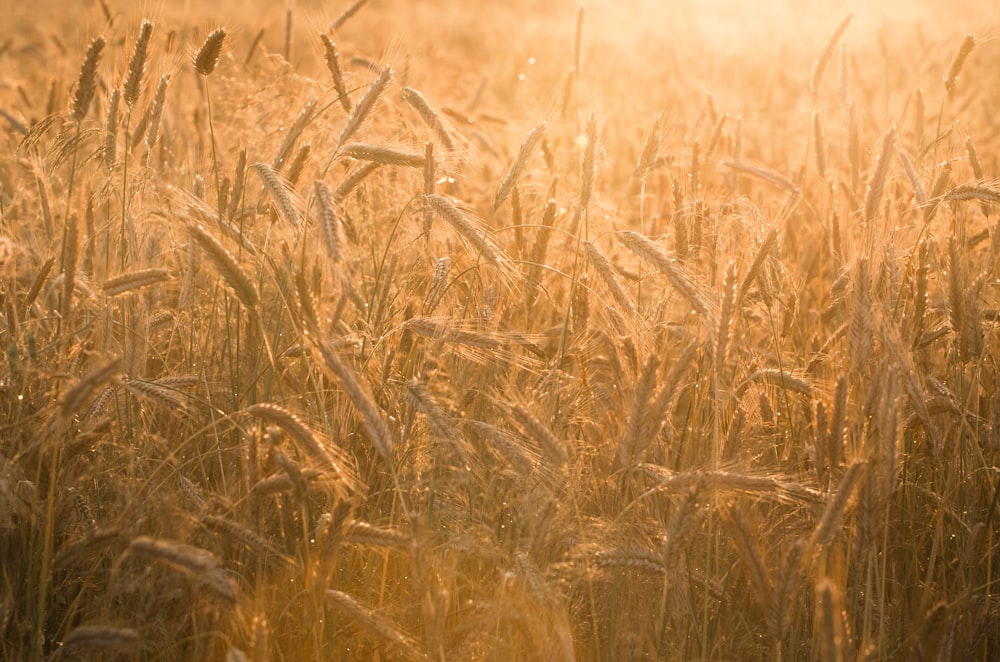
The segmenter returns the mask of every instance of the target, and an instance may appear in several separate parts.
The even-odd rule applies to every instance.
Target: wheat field
[[[831,2],[811,10],[789,0],[756,5],[724,0],[463,3],[456,0],[129,5],[116,0],[7,4],[0,44],[0,658],[7,660],[583,660],[997,660],[1000,650],[1000,224],[1000,88],[996,84],[998,9],[971,2]]]

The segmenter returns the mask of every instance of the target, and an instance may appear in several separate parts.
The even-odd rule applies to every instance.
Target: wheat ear
[[[86,115],[96,90],[97,69],[102,51],[105,45],[105,39],[99,36],[92,40],[89,46],[77,80],[76,89],[73,101],[71,115],[73,120],[78,123],[82,121]]]

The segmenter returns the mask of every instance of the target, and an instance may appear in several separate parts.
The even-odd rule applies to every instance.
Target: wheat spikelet
[[[544,135],[547,127],[544,121],[533,127],[529,132],[519,148],[517,156],[502,180],[494,197],[491,210],[496,211],[510,193],[516,183],[534,148]]]
[[[270,168],[275,172],[279,172],[284,165],[296,142],[302,133],[315,116],[316,100],[310,100],[298,115],[289,128]]]
[[[341,250],[340,229],[333,200],[333,194],[329,187],[321,180],[316,180],[314,186],[315,197],[319,224],[323,241],[329,256],[334,263],[338,263],[342,258]]]
[[[425,164],[425,158],[423,154],[416,154],[400,151],[386,146],[357,143],[353,143],[343,147],[340,151],[341,155],[359,160],[366,161],[381,165],[390,165],[422,169]]]
[[[164,562],[180,570],[196,574],[204,573],[217,569],[220,565],[218,558],[208,550],[167,540],[157,539],[145,536],[140,536],[131,540],[128,550],[131,554]]]
[[[346,481],[350,489],[357,488],[356,480],[352,478],[351,473],[344,467],[345,461],[336,451],[331,451],[307,425],[297,416],[280,406],[272,403],[258,403],[245,408],[245,413],[276,425],[289,434],[306,453],[326,467],[333,470],[336,475]]]
[[[297,208],[291,193],[276,171],[269,165],[263,162],[253,163],[252,168],[258,173],[268,193],[275,203],[282,214],[295,229],[299,228],[301,222]]]
[[[942,166],[934,182],[927,204],[924,208],[924,223],[927,224],[934,218],[949,182],[952,170],[952,166],[951,162],[945,162]]]
[[[531,414],[523,407],[517,404],[512,404],[509,410],[515,420],[527,436],[536,441],[544,454],[551,460],[560,466],[568,462],[569,457],[563,444],[552,432],[549,428]]]
[[[720,308],[719,317],[715,335],[714,360],[716,379],[721,379],[726,367],[726,362],[733,331],[733,319],[735,314],[737,269],[735,261],[730,259],[723,284],[723,296]]]
[[[481,421],[472,420],[468,422],[476,433],[484,437],[504,460],[521,476],[526,476],[530,475],[538,463],[538,459],[536,455],[517,441],[511,434],[500,428]]]
[[[627,423],[624,437],[619,447],[618,460],[623,467],[630,467],[635,463],[637,453],[643,450],[645,440],[640,438],[640,427],[649,410],[650,400],[654,387],[659,361],[655,354],[651,354],[646,361],[636,383],[631,409]]]
[[[820,55],[815,62],[812,69],[809,89],[811,95],[815,96],[818,90],[828,64],[836,48],[837,44],[845,31],[849,26],[853,18],[853,12],[849,12],[840,22],[826,43]]]
[[[798,194],[801,192],[799,186],[786,176],[772,169],[759,165],[735,161],[726,161],[722,164],[731,169],[754,176],[775,186],[789,193]]]
[[[167,279],[169,274],[167,270],[154,268],[124,274],[107,280],[102,284],[101,288],[107,296],[113,297],[161,282]]]
[[[659,248],[647,238],[634,231],[620,231],[616,233],[620,241],[637,255],[643,258],[655,266],[688,301],[696,312],[703,314],[707,312],[708,308],[702,296],[698,292],[688,278],[667,252]]]
[[[315,346],[319,352],[327,369],[336,377],[345,393],[362,416],[364,425],[370,440],[378,452],[386,462],[391,462],[392,452],[392,439],[382,414],[370,396],[365,392],[354,373],[325,342],[319,341]]]
[[[800,538],[796,540],[786,555],[775,582],[775,623],[777,627],[776,638],[780,640],[786,637],[791,627],[794,614],[794,596],[801,577],[806,547],[806,541]]]
[[[27,292],[21,305],[20,316],[23,317],[35,302],[42,290],[55,262],[55,256],[49,256],[41,265]]]
[[[458,441],[453,425],[446,413],[435,401],[424,384],[414,378],[407,383],[405,394],[407,400],[413,408],[423,414],[435,436],[454,442]]]
[[[422,94],[417,90],[410,87],[404,87],[402,90],[403,99],[416,110],[426,125],[434,131],[447,151],[453,151],[455,147],[454,142],[439,114],[433,109]]]
[[[980,185],[962,185],[952,189],[944,196],[944,200],[955,201],[977,200],[986,203],[995,203],[1000,202],[1000,189],[992,186]]]
[[[967,136],[965,144],[970,166],[973,172],[974,177],[979,181],[984,180],[984,172],[982,162],[979,153],[971,136]]]
[[[861,257],[858,262],[854,280],[854,299],[852,307],[852,318],[850,334],[850,356],[853,369],[857,371],[864,369],[871,353],[872,343],[872,319],[871,280],[867,257]]]
[[[527,283],[526,294],[529,303],[533,302],[537,296],[540,288],[541,271],[546,259],[547,250],[552,233],[552,228],[555,222],[558,208],[556,201],[550,197],[545,206],[541,226],[537,232],[532,253]]]
[[[162,75],[159,80],[152,104],[150,110],[148,128],[145,141],[149,152],[148,159],[151,159],[152,151],[156,143],[158,137],[167,86],[170,79],[169,75]]]
[[[886,179],[892,164],[893,147],[895,139],[895,127],[888,130],[883,139],[882,149],[868,182],[863,214],[865,222],[870,223],[878,212],[882,199]]]
[[[580,194],[578,206],[578,214],[585,214],[589,205],[592,195],[597,173],[597,159],[598,133],[596,115],[592,112],[588,119],[586,134],[586,144],[581,162],[580,181]],[[573,222],[574,230],[577,222]]]
[[[179,414],[186,412],[186,401],[177,391],[153,382],[138,379],[126,378],[121,381],[126,390],[143,400]]]
[[[662,109],[656,116],[652,126],[645,136],[642,148],[636,163],[636,176],[640,179],[645,178],[650,170],[656,165],[657,159],[657,154],[662,138],[662,133],[665,120],[665,113]]]
[[[439,195],[425,196],[425,199],[440,217],[444,220],[467,242],[476,248],[481,256],[495,266],[500,266],[507,262],[502,250],[488,235],[485,229],[481,231],[477,228],[470,215],[460,210],[448,199]]]
[[[623,549],[615,548],[596,552],[591,560],[598,569],[616,568],[641,571],[656,575],[664,575],[667,571],[661,555],[646,550],[636,549]]]
[[[205,526],[245,544],[258,552],[280,558],[285,558],[279,549],[266,539],[235,521],[222,517],[211,515],[206,515],[201,519]],[[290,559],[284,559],[290,563]]]
[[[324,48],[325,61],[332,77],[335,90],[338,96],[338,100],[346,113],[350,113],[352,109],[351,101],[343,78],[337,46],[325,33],[320,35]]]
[[[655,465],[644,464],[640,467],[655,482],[657,491],[669,493],[682,493],[697,485],[724,493],[743,494],[752,495],[757,498],[790,503],[818,504],[824,502],[821,493],[811,487],[785,479],[778,475],[757,475],[727,471],[696,471],[674,472]]]
[[[300,147],[290,165],[287,174],[287,180],[290,188],[295,188],[304,170],[308,158],[313,148],[309,142]]]
[[[596,269],[612,296],[621,308],[623,313],[630,318],[634,318],[636,314],[636,307],[626,290],[617,271],[608,259],[604,257],[593,243],[586,241],[584,245],[588,262]]]
[[[88,373],[62,394],[60,398],[60,412],[63,418],[67,419],[80,409],[85,401],[100,387],[108,382],[116,379],[120,371],[121,362],[120,358],[116,357],[107,361]]]
[[[898,155],[899,159],[903,166],[914,192],[914,197],[919,208],[926,204],[926,196],[923,187],[909,158],[903,149],[898,149]]]
[[[326,594],[327,599],[335,605],[337,609],[366,631],[379,639],[392,645],[407,658],[414,659],[424,659],[411,637],[403,632],[398,626],[387,618],[370,609],[364,607],[348,594],[334,589],[327,589]]]
[[[786,390],[795,392],[807,397],[812,397],[813,392],[810,384],[805,378],[796,376],[784,370],[763,368],[755,371],[744,380],[736,389],[737,395],[742,396],[751,384],[761,382],[780,387]]]
[[[259,299],[256,287],[230,252],[213,236],[206,231],[201,225],[189,224],[186,228],[192,237],[203,249],[234,293],[248,311],[253,312]]]
[[[102,51],[105,45],[105,39],[99,36],[92,40],[89,46],[77,80],[76,89],[73,101],[71,115],[73,120],[79,124],[86,115],[96,90],[97,69]]]
[[[237,163],[234,175],[228,210],[228,216],[231,220],[236,217],[242,203],[246,179],[247,161],[246,148],[241,148],[237,158]]]
[[[413,317],[406,321],[403,326],[420,336],[460,344],[491,350],[500,350],[504,343],[496,334],[487,334],[466,330],[456,325],[450,320],[427,317]]]
[[[392,68],[387,66],[381,70],[376,78],[366,90],[354,108],[343,128],[338,141],[338,147],[343,146],[357,131],[372,111],[377,102],[391,81],[393,76]]]
[[[367,0],[356,0],[352,4],[339,15],[334,21],[331,28],[334,31],[338,30],[351,18],[366,4]]]
[[[957,81],[966,60],[976,46],[976,39],[971,35],[966,35],[963,40],[950,65],[944,81],[944,85],[948,98],[952,94]]]
[[[194,66],[197,73],[206,77],[212,74],[218,62],[227,32],[225,28],[221,27],[210,33],[201,46],[194,59]]]
[[[821,116],[818,112],[814,112],[812,117],[813,137],[817,171],[820,177],[826,179],[826,144]]]
[[[121,92],[119,88],[114,88],[111,92],[105,126],[104,148],[103,152],[104,162],[108,169],[113,169],[117,158],[117,132],[118,124],[119,106],[121,99]]]
[[[370,547],[408,549],[412,541],[411,537],[397,530],[383,527],[378,527],[360,520],[353,520],[347,524],[343,533],[344,542]]]
[[[963,272],[963,264],[959,254],[958,238],[952,233],[948,238],[949,271],[948,276],[947,304],[950,315],[952,333],[956,340],[956,344],[960,346],[965,326],[964,288],[967,287]]]
[[[148,52],[148,47],[152,32],[153,25],[150,21],[144,20],[141,26],[139,35],[137,37],[129,63],[126,77],[122,86],[123,92],[123,99],[128,107],[132,108],[138,99],[141,89],[142,78],[146,64]]]
[[[55,572],[61,571],[77,563],[91,558],[122,538],[122,531],[116,528],[102,530],[97,528],[84,538],[61,548],[52,561],[52,567]]]
[[[810,538],[809,545],[811,549],[816,550],[827,546],[833,539],[849,506],[856,489],[862,482],[867,473],[867,461],[854,461],[845,471],[837,487],[836,492],[828,502],[822,518]]]
[[[929,255],[930,251],[927,239],[921,241],[918,251],[918,256],[914,290],[914,303],[912,319],[912,329],[911,334],[914,345],[918,342],[922,334],[927,310],[928,298],[928,279],[930,270]]]
[[[334,200],[340,200],[344,198],[363,180],[369,175],[381,166],[381,164],[373,161],[369,161],[354,170],[340,183],[335,191],[334,196]]]
[[[76,626],[62,641],[63,650],[93,649],[106,649],[137,644],[142,638],[139,632],[133,629],[108,626],[90,625]]]

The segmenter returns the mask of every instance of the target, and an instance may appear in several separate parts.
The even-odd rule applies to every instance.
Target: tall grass
[[[16,31],[0,57],[39,48],[53,67],[23,56],[14,85],[0,88],[0,316],[0,657],[7,659],[431,659],[435,660],[846,659],[995,659],[1000,652],[997,590],[1000,423],[997,128],[994,42],[967,37],[960,14],[932,37],[900,21],[899,43],[922,52],[919,67],[894,44],[852,39],[860,14],[827,26],[829,40],[801,63],[761,53],[723,76],[690,41],[633,69],[597,10],[537,10],[548,40],[531,41],[536,24],[521,21],[498,48],[488,31],[431,67],[431,47],[401,43],[378,53],[365,38],[394,8],[361,1],[318,23],[282,12],[273,35],[235,14],[225,30],[199,15],[142,22],[101,3],[100,33],[23,46]]]

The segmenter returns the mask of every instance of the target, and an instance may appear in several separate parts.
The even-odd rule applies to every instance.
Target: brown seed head
[[[225,28],[218,28],[208,36],[195,57],[194,64],[197,73],[204,76],[210,75],[214,70],[218,62],[220,56],[223,43],[226,36],[226,32]]]
[[[105,45],[105,38],[98,36],[90,43],[78,78],[76,92],[74,98],[72,110],[73,121],[80,122],[86,114],[91,102],[96,88],[96,72],[101,53]]]

